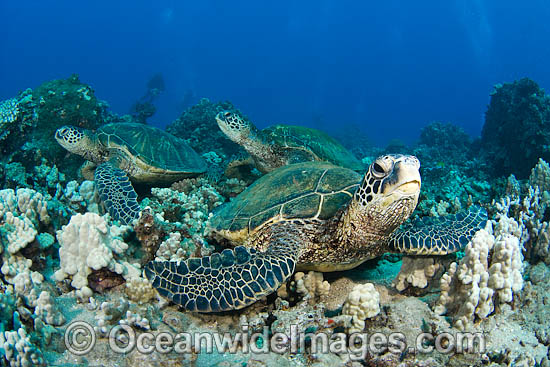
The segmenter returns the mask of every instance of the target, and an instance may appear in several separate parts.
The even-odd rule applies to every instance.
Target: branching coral
[[[215,181],[204,178],[189,178],[177,182],[171,185],[171,189],[188,194],[200,187],[207,185],[213,188],[221,195],[225,198],[229,198],[237,196],[241,192],[245,190],[248,185],[245,181],[235,178],[226,178]]]
[[[550,206],[550,168],[548,164],[541,159],[533,169],[529,178],[527,187],[524,191],[523,195],[513,194],[506,197],[494,203],[497,210],[496,216],[499,222],[498,227],[503,225],[510,227],[509,232],[513,232],[520,240],[521,244],[525,247],[528,257],[535,262],[538,258],[550,264],[549,223],[548,222],[547,213]]]
[[[550,263],[549,252],[549,225],[545,219],[547,210],[550,206],[550,167],[541,159],[532,171],[527,186],[522,195],[519,185],[513,177],[507,180],[508,196],[493,204],[496,209],[495,220],[487,226],[486,230],[478,231],[466,248],[465,255],[458,263],[453,263],[446,274],[441,279],[441,296],[435,308],[436,313],[452,315],[456,327],[464,330],[472,327],[476,322],[484,319],[499,309],[499,305],[513,303],[514,297],[523,287],[523,252],[527,253],[536,262],[538,258]]]
[[[0,350],[9,364],[10,367],[33,367],[46,366],[45,361],[39,348],[38,348],[31,342],[30,337],[23,326],[16,331],[10,331],[0,332]]]
[[[121,325],[135,326],[142,330],[150,330],[150,324],[148,319],[131,310],[131,304],[122,297],[117,300],[100,303],[99,312],[96,316],[97,324],[95,330],[102,335],[107,335],[110,326],[118,324]]]
[[[549,242],[546,213],[550,205],[549,185],[550,181],[550,167],[541,159],[531,173],[528,183],[522,192],[515,178],[509,178],[507,182],[507,196],[494,203],[495,213],[495,220],[489,222],[486,229],[478,231],[466,248],[465,255],[459,263],[453,263],[448,271],[441,279],[441,296],[435,308],[436,313],[452,316],[458,329],[469,329],[477,322],[498,311],[501,306],[513,302],[516,294],[523,288],[523,252],[535,262],[541,259],[548,262]]]
[[[62,193],[65,180],[65,175],[59,171],[56,165],[50,166],[43,157],[40,164],[36,164],[29,167],[32,162],[27,162],[25,157],[17,157],[24,161],[25,165],[17,161],[0,163],[0,182],[6,188],[18,189],[21,188],[31,188],[44,194],[48,194],[54,197],[59,197]]]
[[[37,318],[41,319],[46,323],[50,325],[57,326],[63,325],[65,322],[65,318],[56,305],[50,293],[46,291],[42,291],[36,301],[34,312]]]

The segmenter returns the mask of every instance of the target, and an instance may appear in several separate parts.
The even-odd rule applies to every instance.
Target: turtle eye
[[[230,117],[231,113],[227,111],[224,113],[225,118],[226,117]]]
[[[67,133],[67,128],[61,128],[56,131],[56,137],[61,138],[63,138]]]
[[[381,165],[375,162],[372,167],[373,171],[373,173],[379,175],[383,175],[385,174],[385,170],[383,169]]]

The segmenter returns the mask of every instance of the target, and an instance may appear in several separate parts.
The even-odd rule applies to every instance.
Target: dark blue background
[[[460,0],[406,1],[244,1],[97,1],[2,1],[0,7],[1,40],[0,45],[0,99],[10,98],[24,88],[38,86],[41,82],[78,73],[83,81],[92,85],[98,97],[108,101],[115,113],[127,113],[132,103],[144,93],[147,81],[156,72],[163,72],[167,89],[157,102],[158,112],[150,121],[164,127],[180,114],[183,95],[191,89],[197,97],[207,97],[213,100],[230,100],[260,126],[283,122],[314,126],[326,129],[343,128],[349,123],[361,124],[372,140],[381,144],[396,136],[409,143],[417,137],[421,127],[434,120],[458,123],[474,136],[479,134],[493,84],[528,76],[544,87],[550,85],[549,67],[550,3],[544,0],[517,1],[511,0],[477,1]]]

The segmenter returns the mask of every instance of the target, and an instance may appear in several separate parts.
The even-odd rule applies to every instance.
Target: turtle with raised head
[[[63,126],[56,131],[55,137],[59,144],[72,153],[80,155],[90,162],[86,169],[95,168],[94,179],[100,196],[112,218],[124,224],[128,224],[139,217],[140,209],[137,200],[137,195],[130,181],[149,184],[169,184],[188,177],[196,176],[206,171],[206,163],[185,141],[157,128],[142,124],[132,123],[112,123],[101,126],[96,132],[73,126]]]
[[[146,265],[145,274],[159,293],[190,311],[215,312],[242,308],[277,290],[296,270],[313,270],[326,272],[350,269],[367,260],[375,258],[386,252],[397,252],[418,255],[443,255],[460,250],[467,244],[476,231],[484,226],[487,219],[486,211],[479,207],[471,207],[467,212],[431,220],[420,220],[402,225],[416,208],[421,184],[418,161],[414,156],[396,155],[385,155],[373,162],[363,177],[352,170],[323,162],[308,162],[284,166],[260,178],[232,201],[219,207],[211,222],[213,234],[227,239],[237,247],[204,257],[177,262],[155,261]]]
[[[279,124],[262,130],[257,129],[254,125],[233,111],[221,111],[216,116],[216,120],[221,130],[229,139],[242,146],[251,156],[255,167],[262,173],[268,173],[279,167],[289,164],[312,161],[323,161],[330,162],[336,165],[358,171],[364,171],[364,165],[350,152],[336,140],[327,134],[319,130],[305,127]]]

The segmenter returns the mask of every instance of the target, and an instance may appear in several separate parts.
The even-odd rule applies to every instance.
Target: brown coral
[[[106,290],[120,285],[124,283],[124,278],[120,275],[107,269],[108,268],[103,268],[99,270],[94,270],[88,277],[88,286],[96,292],[102,293]]]
[[[157,251],[163,239],[167,234],[155,220],[154,216],[148,210],[144,210],[134,228],[137,238],[141,242],[144,253],[141,263],[142,265],[154,259]]]

